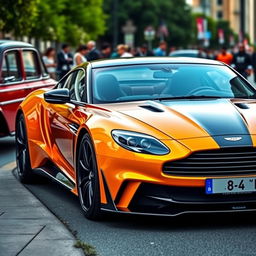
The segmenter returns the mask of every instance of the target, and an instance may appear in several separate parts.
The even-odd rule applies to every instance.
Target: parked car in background
[[[40,88],[51,87],[55,85],[55,80],[50,79],[45,67],[37,50],[30,44],[22,42],[7,40],[0,40],[0,137],[13,134],[15,130],[15,118],[17,109],[19,105],[28,94],[33,91]]]
[[[178,50],[171,52],[169,56],[172,57],[192,57],[196,58],[199,57],[199,50],[195,49],[186,49],[182,50]],[[201,57],[206,57],[206,54],[205,53],[201,53],[204,55]]]

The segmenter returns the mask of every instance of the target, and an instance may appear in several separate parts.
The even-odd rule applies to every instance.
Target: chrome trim
[[[16,102],[21,102],[26,98],[24,97],[22,98],[20,98],[13,100],[6,101],[0,102],[0,106],[4,106],[9,104],[18,103]]]
[[[242,139],[242,137],[224,137],[225,140],[234,142],[238,141]]]
[[[46,85],[44,84],[45,85],[42,84],[34,86],[29,86],[21,88],[19,86],[19,88],[3,89],[0,88],[0,93],[10,92],[24,90],[34,89],[34,88],[36,89],[41,88],[45,88],[52,85],[54,86],[54,84],[49,83],[49,86],[47,83]],[[27,79],[26,82],[28,83]],[[41,82],[43,80],[42,78]],[[38,79],[37,81],[39,82]],[[10,85],[9,83],[8,85]]]
[[[36,168],[35,171],[37,171],[41,172],[59,183],[67,188],[71,190],[74,189],[74,184],[72,184],[72,182],[67,178],[66,177],[62,172],[59,172],[58,173],[56,176],[56,177],[50,174],[47,170],[41,167],[40,168]],[[58,174],[60,173],[61,174],[63,178],[62,179],[58,178],[57,179]],[[64,181],[66,182],[63,182]]]

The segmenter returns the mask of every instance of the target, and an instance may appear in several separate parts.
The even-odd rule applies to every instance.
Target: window
[[[5,53],[3,61],[2,70],[2,74],[3,82],[5,83],[18,81],[22,79],[20,67],[20,62],[19,55],[18,51],[10,51],[6,53]]]
[[[218,19],[222,19],[223,17],[223,12],[222,11],[218,11],[217,13],[217,17]]]
[[[86,96],[86,87],[85,76],[85,72],[82,70],[78,70],[77,73],[75,81],[75,95],[77,100],[80,101],[87,101]]]
[[[75,70],[65,79],[58,84],[58,88],[65,88],[69,89],[70,93],[70,96],[71,100],[81,101],[84,98],[86,98],[86,95],[84,95],[85,90],[86,86],[85,81],[85,72],[82,70]]]
[[[37,53],[34,51],[28,50],[24,50],[23,53],[23,58],[24,66],[26,77],[26,79],[35,79],[40,77],[40,71],[39,66]]]
[[[93,76],[92,93],[94,103],[106,103],[145,100],[157,100],[166,98],[185,97],[193,96],[198,97],[235,98],[255,98],[256,92],[252,87],[238,76],[232,70],[227,67],[219,65],[180,64],[152,64],[148,65],[135,65],[106,68],[101,68],[93,69]]]

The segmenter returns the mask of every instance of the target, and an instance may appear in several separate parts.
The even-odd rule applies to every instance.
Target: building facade
[[[250,40],[252,44],[256,43],[256,1],[254,0],[191,0],[187,3],[191,5],[193,13],[203,13],[211,17],[216,20],[220,20],[221,19],[226,20],[230,22],[230,26],[235,33],[241,36],[241,39],[245,35],[249,35]]]

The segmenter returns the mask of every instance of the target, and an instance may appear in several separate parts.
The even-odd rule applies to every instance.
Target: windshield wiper
[[[214,99],[225,98],[231,98],[229,97],[214,96],[200,95],[191,95],[189,96],[180,96],[174,97],[176,96],[172,97],[163,97],[155,98],[155,100],[159,100],[160,101],[165,100],[169,100],[184,99],[197,99],[208,98],[212,99],[210,98]]]

